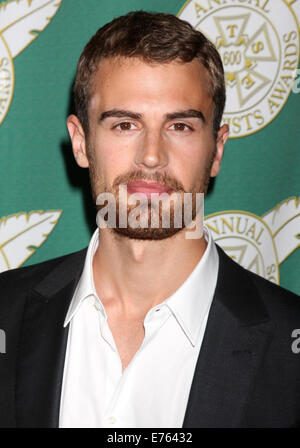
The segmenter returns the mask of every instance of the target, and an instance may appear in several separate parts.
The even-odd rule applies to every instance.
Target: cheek
[[[181,180],[186,190],[186,191],[190,191],[194,188],[198,188],[202,185],[203,179],[206,174],[210,159],[210,155],[209,146],[202,145],[198,143],[198,144],[191,145],[187,148],[182,148],[180,160],[177,161],[176,165],[176,177]]]
[[[132,151],[123,144],[122,146],[117,142],[111,139],[101,136],[101,139],[99,136],[96,138],[95,153],[95,162],[100,175],[105,181],[107,184],[111,185],[116,177],[129,171],[132,166],[130,153]]]

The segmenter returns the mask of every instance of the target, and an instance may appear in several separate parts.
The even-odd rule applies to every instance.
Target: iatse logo
[[[188,21],[197,29],[204,33],[216,46],[222,58],[224,67],[227,93],[227,99],[223,121],[229,125],[231,133],[230,137],[241,137],[257,132],[273,120],[279,113],[286,102],[293,87],[299,58],[299,35],[297,19],[290,5],[281,0],[246,1],[226,0],[221,1],[199,0],[190,0],[184,4],[179,14],[180,18]]]
[[[239,210],[218,212],[205,217],[205,225],[209,228],[216,243],[235,261],[245,268],[277,284],[280,284],[280,273],[279,268],[281,263],[285,261],[291,253],[300,247],[300,235],[299,231],[300,219],[300,198],[292,197],[275,206],[274,208],[260,217],[249,212]]]

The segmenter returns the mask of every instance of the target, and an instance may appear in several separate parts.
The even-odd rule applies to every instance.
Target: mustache
[[[175,191],[185,192],[183,185],[179,181],[165,173],[158,172],[150,173],[146,173],[140,170],[136,170],[117,176],[112,185],[115,190],[119,185],[126,184],[133,181],[139,181],[139,180],[143,181],[156,182],[164,185],[171,188]]]

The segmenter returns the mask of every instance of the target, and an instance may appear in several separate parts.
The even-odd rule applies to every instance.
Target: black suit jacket
[[[243,269],[218,248],[220,259],[218,279],[209,317],[193,380],[183,425],[187,428],[206,427],[287,427],[300,426],[300,354],[293,353],[291,346],[293,341],[291,335],[293,330],[300,327],[300,298],[293,294]],[[79,252],[32,266],[6,272],[0,275],[0,328],[6,332],[6,353],[0,354],[0,427],[58,427],[61,388],[68,329],[62,327],[71,300],[82,271],[86,253],[86,249]]]

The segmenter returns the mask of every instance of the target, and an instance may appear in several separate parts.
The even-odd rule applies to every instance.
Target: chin
[[[163,240],[175,236],[178,232],[184,230],[181,228],[133,228],[129,227],[125,228],[117,228],[112,229],[114,233],[118,234],[118,235],[132,239],[139,240]]]

